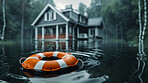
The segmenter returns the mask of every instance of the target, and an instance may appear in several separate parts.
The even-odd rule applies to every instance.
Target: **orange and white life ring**
[[[46,71],[53,71],[58,70],[62,68],[70,67],[71,66],[75,66],[78,62],[78,61],[74,56],[69,53],[61,52],[42,52],[44,53],[40,53],[32,55],[25,59],[26,60],[22,63],[20,64],[26,69],[32,69]],[[42,60],[40,59],[44,58],[47,57],[56,57],[61,59],[57,60],[52,60],[48,61]]]

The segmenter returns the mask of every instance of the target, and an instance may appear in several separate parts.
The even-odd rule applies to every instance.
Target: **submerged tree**
[[[146,60],[146,56],[145,58],[146,55],[144,51],[144,41],[143,43],[144,39],[145,32],[147,25],[147,1],[145,0],[143,0],[143,7],[141,4],[142,1],[140,0],[138,0],[138,4],[139,14],[139,51],[138,56],[140,57],[137,58],[138,62],[138,67],[136,72],[140,71],[141,69],[140,75],[139,73],[138,77],[141,82],[142,83],[143,83],[143,81],[141,77],[142,73],[143,74],[145,66],[145,61],[143,60]],[[140,65],[141,63],[142,65],[143,66]],[[143,8],[143,12],[142,11]],[[143,13],[143,17],[142,16]]]
[[[146,55],[144,51],[144,46],[143,42],[146,28],[147,22],[147,7],[146,2],[147,4],[146,0],[143,0],[143,4],[144,5],[141,4],[142,2],[141,0],[138,0],[138,11],[139,9],[138,17],[139,21],[138,19],[139,25],[139,49],[138,53],[139,51],[138,56],[140,57],[137,57],[138,65],[137,66],[137,70],[131,75],[129,79],[133,78],[131,77],[136,77],[136,79],[139,79],[140,83],[143,83],[143,81],[141,77],[144,71],[145,65],[145,61],[143,61],[148,59],[145,57]]]
[[[3,26],[0,36],[1,40],[4,40],[5,32],[6,24],[6,20],[5,7],[5,0],[3,0],[2,6],[3,16]]]
[[[24,0],[22,0],[22,15],[21,28],[21,50],[23,53],[23,49],[24,37],[24,8],[25,4],[24,6]]]
[[[144,42],[143,44],[145,32],[147,24],[147,4],[146,6],[147,1],[145,0],[143,0],[144,6],[143,11],[144,9],[143,15],[144,13],[143,18],[143,22],[144,22],[142,27],[142,13],[141,0],[138,0],[138,4],[139,14],[139,54],[137,54],[141,57],[146,56],[144,50]]]

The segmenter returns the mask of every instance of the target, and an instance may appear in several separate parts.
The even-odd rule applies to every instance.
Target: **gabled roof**
[[[88,26],[92,26],[101,25],[102,21],[103,21],[102,17],[98,18],[92,18],[88,19]]]
[[[84,24],[74,20],[71,18],[66,17],[63,13],[63,12],[72,11],[79,15],[86,17],[84,15],[80,14],[81,13],[76,10],[72,9],[70,9],[62,10],[56,7],[51,6],[53,5],[47,4],[37,17],[33,22],[31,25],[32,26],[34,26],[46,11],[49,7],[50,8],[53,10],[65,20],[68,22],[76,23],[82,26],[88,27],[93,26],[100,26],[103,20],[102,17],[98,18],[89,18],[87,24]]]
[[[36,23],[38,21],[48,8],[51,8],[52,9],[57,13],[64,19],[67,21],[69,21],[69,19],[58,10],[56,8],[49,4],[47,4],[37,17],[33,22],[31,25],[32,26],[34,26]]]

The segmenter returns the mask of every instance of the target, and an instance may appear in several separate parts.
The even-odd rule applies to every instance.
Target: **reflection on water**
[[[102,41],[95,42],[93,41],[35,41],[33,45],[31,46],[27,45],[24,45],[23,49],[18,49],[22,47],[18,45],[6,46],[5,48],[3,44],[2,46],[3,46],[1,50],[0,49],[2,55],[1,56],[5,58],[2,58],[0,68],[1,68],[0,73],[1,77],[0,80],[1,82],[8,81],[6,82],[25,83],[37,83],[42,82],[47,83],[51,82],[52,83],[63,83],[67,82],[76,83],[91,83],[89,82],[97,83],[101,83],[105,81],[109,78],[105,73],[97,76],[98,77],[92,78],[95,73],[88,73],[89,71],[89,69],[95,68],[95,67],[100,65],[100,57],[104,54],[101,48]],[[66,69],[54,72],[38,72],[38,73],[34,71],[24,71],[20,70],[20,64],[18,64],[18,60],[22,57],[27,57],[32,54],[40,52],[45,52],[48,51],[59,51],[68,52],[74,55],[78,58],[83,60],[84,64],[83,68],[79,69],[77,68],[73,68],[66,70]],[[30,48],[34,46],[34,49],[31,49]],[[21,53],[21,50],[23,50],[23,53]],[[29,51],[28,51],[29,49],[31,50]],[[31,78],[34,77],[36,78]],[[44,79],[47,78],[49,79]],[[15,46],[15,50],[14,48]],[[67,80],[64,80],[65,79]]]
[[[26,76],[33,78],[51,78],[56,77],[63,74],[70,73],[77,70],[78,68],[78,66],[73,66],[75,67],[70,67],[62,69],[55,71],[50,72],[46,71],[38,71],[38,72],[34,70],[28,70],[24,69],[23,71]]]
[[[30,81],[25,77],[20,75],[14,74],[10,72],[10,68],[9,64],[5,62],[5,59],[8,57],[5,55],[6,49],[5,51],[5,46],[3,45],[1,45],[1,49],[0,62],[0,82],[2,82],[6,83],[6,81],[9,82],[17,82],[15,83],[19,82],[17,83],[21,82],[25,82]],[[4,82],[4,80],[5,80],[5,81]]]
[[[128,81],[130,83],[143,83],[143,79],[141,77],[144,71],[145,65],[145,61],[139,57],[137,57],[137,63],[138,61],[137,69],[130,77]]]
[[[136,59],[137,59],[137,64],[138,62],[136,71],[132,74],[131,75],[129,78],[129,83],[144,83],[144,80],[142,78],[142,74],[144,73],[145,65],[146,64],[145,61],[147,60],[146,55],[144,51],[144,48],[143,39],[140,39],[139,41],[139,45],[138,54],[136,55],[138,55]]]
[[[38,82],[47,83],[77,83],[103,83],[105,80],[105,83],[126,83],[124,82],[133,83],[138,83],[141,81],[138,79],[142,79],[144,83],[148,83],[148,79],[146,77],[148,72],[144,72],[144,65],[147,70],[146,63],[144,62],[139,58],[136,59],[137,49],[136,47],[132,47],[124,46],[123,44],[111,43],[104,43],[103,41],[99,40],[94,40],[96,41],[90,40],[82,40],[80,41],[34,41],[33,45],[26,43],[24,46],[23,53],[21,53],[21,48],[20,44],[12,45],[0,45],[1,49],[0,50],[0,78],[0,82],[5,82],[3,81],[18,83],[40,83]],[[84,64],[83,68],[79,69],[75,68],[68,69],[68,70],[64,69],[64,71],[50,72],[43,72],[27,71],[23,71],[20,69],[21,65],[18,62],[21,57],[27,57],[33,54],[41,52],[45,52],[47,51],[59,51],[68,52],[74,55],[79,59],[83,60]],[[138,64],[138,69],[137,67]]]
[[[94,52],[101,51],[102,51],[101,48],[102,41],[100,40],[99,39],[96,43],[96,41],[90,41],[92,40],[88,41],[35,41],[35,50],[36,52],[49,51],[71,51],[69,52],[76,51],[90,51],[91,48],[92,50],[91,49],[92,52],[96,51]]]
[[[54,78],[50,78],[50,80],[48,79],[38,79],[30,78],[30,82],[35,83],[43,83],[41,82],[50,83],[70,83],[68,82],[73,83],[101,83],[107,80],[104,78],[104,76],[96,78],[91,78],[93,79],[88,78],[90,77],[90,73],[89,75],[86,71],[81,71],[79,72],[73,72],[69,74],[65,74]]]

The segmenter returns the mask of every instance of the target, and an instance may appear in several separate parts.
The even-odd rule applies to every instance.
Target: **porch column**
[[[44,40],[44,33],[45,35],[44,30],[44,25],[42,28],[42,40]]]
[[[69,46],[69,42],[67,41],[65,41],[66,45],[66,50],[70,49],[68,48]]]
[[[51,32],[52,37],[53,35],[53,28],[50,28]]]
[[[88,32],[88,37],[91,37],[91,29],[89,27]]]
[[[35,41],[35,52],[37,52],[38,45],[38,41]]]
[[[58,27],[60,26],[56,25],[56,40],[60,39],[59,38],[59,29],[58,31],[59,28]]]
[[[73,28],[73,37],[72,35],[74,41],[75,39],[75,28],[73,26],[72,30]]]
[[[59,41],[56,41],[56,52],[59,48]]]
[[[66,38],[64,39],[68,40],[69,39],[68,36],[68,22],[66,25]]]
[[[42,53],[44,50],[44,48],[45,44],[44,46],[45,41],[42,41]]]
[[[77,38],[79,38],[79,27],[77,27]]]
[[[98,34],[98,27],[96,25],[95,31],[95,35],[97,38]]]
[[[35,28],[35,40],[39,39],[38,38],[38,30],[36,26]]]

